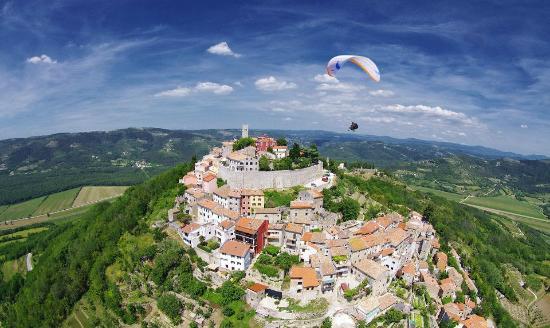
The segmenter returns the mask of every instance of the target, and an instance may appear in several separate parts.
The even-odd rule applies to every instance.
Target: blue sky
[[[266,1],[262,2],[244,1],[35,1],[0,1],[0,138],[22,137],[60,132],[107,130],[129,127],[158,127],[174,129],[234,128],[245,122],[253,128],[321,129],[344,132],[352,119],[360,124],[360,133],[425,139],[486,146],[523,153],[550,154],[550,1],[375,1]],[[367,56],[376,62],[381,72],[381,81],[377,84],[352,65],[344,67],[335,80],[323,75],[327,61],[337,54],[354,54]]]

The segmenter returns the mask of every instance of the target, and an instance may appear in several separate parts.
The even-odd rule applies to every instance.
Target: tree
[[[295,142],[289,152],[289,158],[290,158],[294,161],[301,157],[301,147],[296,143]]]
[[[401,321],[404,317],[403,313],[396,309],[392,308],[384,315],[384,319],[386,323],[396,323]]]
[[[259,170],[262,171],[269,171],[271,170],[270,166],[270,162],[268,158],[265,156],[261,156],[259,160]]]
[[[354,220],[359,216],[360,210],[360,204],[355,200],[349,197],[345,197],[341,202],[339,206],[340,208],[340,212],[342,213],[343,221]]]
[[[170,318],[173,323],[177,325],[177,324],[181,323],[181,318],[180,313],[182,309],[182,305],[179,299],[175,295],[169,294],[165,294],[160,296],[157,302],[158,308]]]
[[[276,141],[277,146],[287,146],[288,144],[286,139],[282,137],[280,139],[279,137]]]
[[[219,188],[226,184],[226,181],[220,178],[217,178],[217,187]]]
[[[240,150],[249,146],[255,145],[255,141],[253,138],[249,137],[245,138],[242,138],[234,142],[233,147],[233,151],[235,151]]]
[[[321,325],[321,328],[331,328],[332,326],[332,322],[330,317],[326,317],[323,321]]]

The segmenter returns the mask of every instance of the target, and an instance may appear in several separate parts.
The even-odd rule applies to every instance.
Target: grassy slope
[[[464,199],[466,197],[463,195],[443,191],[431,188],[419,186],[412,186],[413,189],[429,193],[446,198],[450,200],[456,201],[458,202]]]
[[[49,195],[46,198],[34,212],[33,215],[39,215],[53,212],[57,211],[71,207],[76,197],[80,190],[80,188],[76,188]]]
[[[521,201],[511,197],[502,195],[503,196],[487,197],[471,197],[466,200],[465,203],[494,209],[537,218],[545,219],[545,216],[541,213],[537,207],[527,202]]]
[[[129,187],[121,186],[91,186],[89,187],[83,187],[74,201],[73,206],[79,206],[98,201],[102,199],[113,197],[121,194]]]
[[[10,205],[5,211],[0,214],[0,221],[10,220],[14,219],[27,217],[32,215],[33,213],[41,204],[44,201],[45,197],[41,197],[13,205]]]
[[[26,258],[27,257],[23,256],[19,258],[14,260],[7,261],[2,264],[1,268],[3,275],[5,281],[8,281],[14,275],[18,272],[25,276],[26,272]]]

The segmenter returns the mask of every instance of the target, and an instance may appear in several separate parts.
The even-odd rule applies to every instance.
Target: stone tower
[[[248,124],[243,124],[242,127],[242,138],[248,138],[249,135]]]

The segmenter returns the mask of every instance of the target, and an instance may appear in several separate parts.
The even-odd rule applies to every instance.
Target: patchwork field
[[[87,204],[98,201],[104,199],[118,196],[122,194],[129,187],[125,186],[92,186],[88,187],[83,187],[78,194],[75,200],[74,199],[73,207],[81,206]]]
[[[469,197],[464,203],[478,206],[490,208],[511,213],[543,219],[546,219],[538,207],[530,203],[518,200],[509,196],[501,195],[502,196],[488,197]]]
[[[0,214],[0,221],[12,220],[14,219],[23,218],[31,216],[44,200],[47,197],[39,197],[31,200],[16,204],[11,205]]]
[[[75,188],[69,190],[49,195],[46,198],[38,207],[34,212],[33,216],[50,213],[53,212],[72,207],[74,201],[81,188]]]
[[[419,186],[412,186],[413,189],[428,193],[431,193],[438,196],[444,197],[444,198],[458,202],[466,198],[466,196],[459,194],[447,192],[431,188]]]

